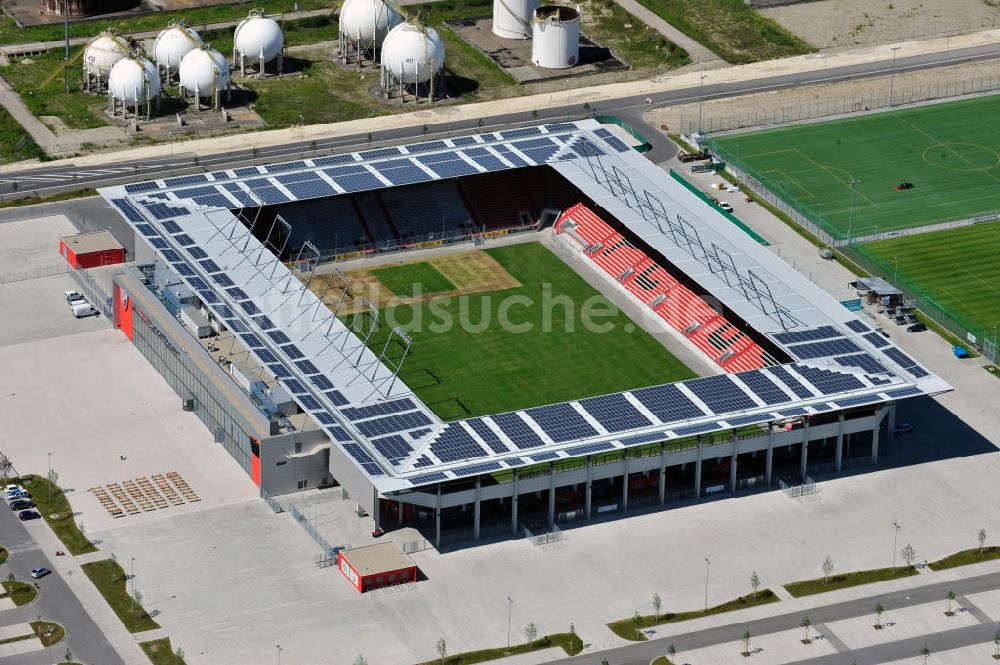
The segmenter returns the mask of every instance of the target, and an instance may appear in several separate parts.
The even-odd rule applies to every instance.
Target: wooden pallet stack
[[[179,473],[173,471],[166,474],[155,474],[150,478],[144,477],[107,484],[106,488],[102,486],[93,487],[90,491],[96,496],[105,510],[114,518],[182,505],[187,502],[197,502],[201,499],[190,487]]]
[[[166,474],[167,478],[175,485],[185,499],[190,502],[196,502],[200,501],[200,497],[193,491],[179,473],[173,471]]]

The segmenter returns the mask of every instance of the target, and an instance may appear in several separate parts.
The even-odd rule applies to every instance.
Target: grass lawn
[[[881,268],[881,274],[891,280],[895,271],[900,285],[909,284],[925,293],[927,298],[946,310],[968,330],[981,339],[985,336],[992,338],[994,327],[1000,326],[1000,221],[935,232],[915,235],[870,243],[853,247]]]
[[[691,378],[696,375],[541,244],[533,242],[485,250],[522,286],[456,297],[443,296],[420,304],[407,304],[384,309],[382,320],[407,330],[414,342],[400,377],[444,420],[497,413]],[[391,325],[382,325],[369,344],[381,352]],[[588,331],[581,321],[587,313],[593,324]],[[412,290],[397,284],[405,292]]]
[[[690,63],[690,58],[686,51],[664,37],[658,32],[643,23],[612,0],[587,0],[583,5],[583,17],[588,22],[581,30],[616,53],[635,69],[673,69]]]
[[[660,656],[652,661],[650,665],[674,665],[673,661],[672,661],[665,656]]]
[[[568,655],[573,656],[582,651],[583,645],[581,638],[574,634],[568,633],[559,633],[544,636],[537,639],[529,647],[528,643],[513,645],[509,648],[498,648],[467,652],[446,656],[443,660],[444,665],[468,665],[485,662],[541,649],[556,647],[562,648]],[[441,665],[442,659],[435,659],[419,665]]]
[[[674,613],[667,612],[660,615],[658,619],[653,615],[640,615],[638,623],[631,617],[606,624],[615,634],[624,639],[634,641],[644,641],[648,639],[640,631],[645,628],[672,623],[676,623],[722,613],[739,610],[775,602],[780,600],[770,589],[764,589],[757,592],[756,597],[751,594],[702,610]]]
[[[132,609],[133,601],[126,586],[126,574],[118,563],[109,558],[81,565],[82,569],[118,616],[128,630],[133,633],[159,628],[159,626],[140,605]]]
[[[730,63],[741,64],[808,53],[815,50],[805,42],[775,22],[747,6],[743,0],[638,0],[645,6],[688,36],[702,44]]]
[[[22,606],[29,603],[34,600],[37,595],[37,591],[33,584],[17,581],[3,580],[2,585],[5,595],[9,596],[16,606]]]
[[[0,73],[12,86],[35,116],[59,116],[68,127],[75,129],[84,129],[105,126],[109,124],[102,111],[107,102],[106,96],[86,94],[79,91],[80,81],[80,70],[79,61],[70,66],[71,93],[66,94],[62,69],[64,60],[62,51],[52,50],[31,57],[29,61],[14,59],[6,66],[0,67]],[[72,57],[78,56],[84,47],[80,46],[71,50]]]
[[[0,565],[6,562],[9,555],[9,550],[1,546],[0,547]]]
[[[794,597],[801,597],[871,583],[885,581],[919,574],[914,567],[899,566],[894,571],[890,568],[876,569],[833,575],[826,581],[822,578],[784,584],[784,588]]]
[[[996,559],[1000,558],[1000,547],[996,546],[982,548],[982,550],[975,548],[958,552],[928,564],[932,570],[937,571]]]
[[[62,489],[56,485],[52,485],[50,489],[48,480],[36,475],[23,476],[20,480],[15,479],[9,482],[19,482],[31,493],[31,499],[36,505],[38,511],[53,530],[66,547],[70,554],[77,555],[97,551],[95,547],[79,528],[74,519],[72,507]]]
[[[1000,208],[1000,127],[993,120],[1000,112],[1000,95],[833,121],[807,124],[752,133],[729,135],[715,142],[726,160],[744,166],[772,191],[839,238],[852,237],[972,217]],[[896,192],[895,187],[903,178],[915,184],[913,189]],[[853,224],[851,220],[852,179],[861,181],[856,187]]]
[[[41,159],[45,158],[45,154],[20,125],[4,108],[0,108],[0,168],[6,163],[36,158]],[[19,150],[17,146],[23,137],[27,137],[25,144]]]
[[[438,293],[455,290],[456,286],[427,261],[402,265],[380,268],[372,271],[379,281],[396,295],[404,297],[413,295],[413,289],[418,285],[423,293]]]
[[[63,640],[65,636],[65,629],[60,625],[56,623],[41,621],[33,621],[29,623],[35,634],[39,639],[44,647],[48,647],[57,644]]]
[[[140,647],[154,665],[185,665],[182,652],[182,657],[178,658],[177,654],[171,647],[170,638],[163,638],[156,640],[140,643]]]

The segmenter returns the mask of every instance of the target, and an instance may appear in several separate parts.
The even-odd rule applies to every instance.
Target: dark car
[[[17,499],[10,502],[9,507],[12,509],[10,510],[19,511],[36,507],[32,501],[25,499]]]
[[[919,322],[909,326],[907,329],[910,332],[921,332],[927,330],[927,326],[924,324]]]
[[[38,519],[42,516],[38,512],[31,510],[25,510],[18,513],[18,518],[22,521],[26,521]]]

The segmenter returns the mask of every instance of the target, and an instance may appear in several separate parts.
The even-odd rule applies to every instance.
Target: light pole
[[[281,658],[282,648],[280,644],[276,644],[277,662],[278,665],[280,665],[281,661]]]
[[[508,611],[507,634],[507,648],[509,651],[510,645],[510,639],[511,617],[511,612],[513,601],[508,595],[507,599],[508,605]]]
[[[901,48],[897,46],[891,48],[892,54],[892,61],[890,83],[889,108],[893,107],[894,103],[894,80],[895,66],[896,52]]]
[[[707,612],[708,606],[708,594],[709,572],[709,568],[710,562],[707,557],[704,559],[706,564],[705,583],[705,599],[704,608]]]
[[[298,117],[299,121],[300,137],[300,159],[302,159],[304,155],[304,119],[302,114],[299,114]]]
[[[170,145],[170,160],[169,165],[170,175],[172,176],[174,171],[173,154],[173,150],[174,146],[173,141],[173,132],[168,132],[168,138]]]
[[[861,185],[861,181],[857,179],[853,179],[850,181],[851,189],[851,200],[847,244],[850,245],[852,238],[853,224],[855,208],[855,199],[857,187]]]
[[[69,0],[63,0],[64,27],[65,41],[65,54],[64,77],[65,91],[68,95],[70,92],[69,76],[70,54],[69,20],[68,18],[69,12],[68,4]]]
[[[130,575],[131,589],[131,603],[133,612],[135,608],[135,575],[134,571],[135,557],[131,557],[131,571]]]
[[[703,96],[704,82],[706,75],[702,73],[700,77],[699,96],[698,119],[698,130],[699,136],[702,132],[702,110],[704,95]]]
[[[891,571],[891,575],[895,574],[894,573],[896,562],[896,549],[897,543],[898,533],[901,528],[897,521],[893,521],[892,525],[894,528],[893,555],[893,559]]]
[[[48,503],[51,504],[51,480],[52,476],[51,463],[51,459],[52,453],[48,451],[47,455],[48,461],[48,471],[46,479],[47,481],[47,495]]]
[[[897,284],[898,262],[898,256],[894,256],[893,259],[894,263],[893,280],[893,285],[896,286]]]

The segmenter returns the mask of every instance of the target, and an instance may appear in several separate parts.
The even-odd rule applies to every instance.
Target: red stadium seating
[[[576,204],[565,211],[555,225],[555,231],[573,238],[594,263],[623,286],[632,296],[647,306],[672,328],[682,334],[705,355],[728,372],[732,373],[750,370],[778,363],[765,350],[696,295],[671,276],[668,271],[639,249],[635,247],[603,220],[582,204]]]

